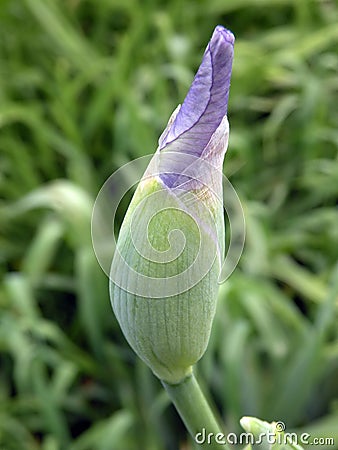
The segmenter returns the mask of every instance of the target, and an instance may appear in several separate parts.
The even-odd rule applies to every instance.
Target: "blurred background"
[[[239,419],[244,415],[284,421],[288,430],[307,431],[314,437],[334,437],[335,445],[320,445],[319,449],[338,449],[338,213],[337,209],[338,189],[338,3],[334,0],[143,0],[0,0],[0,448],[4,450],[174,450],[193,449],[192,443],[157,379],[131,351],[121,333],[111,309],[108,293],[108,280],[97,263],[91,246],[90,221],[93,203],[102,184],[112,172],[130,160],[155,151],[158,138],[175,106],[183,100],[214,28],[219,23],[231,29],[237,37],[229,107],[231,134],[224,169],[242,201],[247,224],[246,246],[238,268],[220,290],[218,310],[208,351],[196,368],[197,375],[219,411],[226,431],[240,432]]]

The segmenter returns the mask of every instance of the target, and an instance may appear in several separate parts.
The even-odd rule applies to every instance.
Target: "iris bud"
[[[207,347],[216,306],[218,283],[224,252],[224,226],[222,192],[222,165],[227,146],[229,131],[227,116],[227,108],[233,53],[234,36],[223,27],[217,26],[206,50],[200,67],[183,104],[175,110],[159,140],[159,146],[135,192],[121,227],[110,273],[110,296],[115,315],[127,340],[136,353],[152,370],[156,376],[168,383],[177,384],[190,373],[194,364],[200,359]]]

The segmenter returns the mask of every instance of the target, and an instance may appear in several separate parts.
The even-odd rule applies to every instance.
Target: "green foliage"
[[[220,291],[218,310],[209,349],[197,367],[202,381],[210,388],[228,431],[239,431],[239,417],[250,415],[286,423],[287,428],[335,438],[335,446],[318,448],[338,448],[338,335],[337,331],[338,229],[337,89],[338,85],[338,6],[336,0],[190,0],[182,1],[36,0],[1,0],[0,5],[0,239],[0,447],[9,450],[116,450],[193,448],[186,433],[158,382],[127,346],[109,306],[108,281],[98,265],[91,246],[90,217],[95,196],[108,175],[129,160],[155,151],[158,138],[174,108],[184,97],[213,29],[219,23],[230,28],[236,35],[235,57],[229,108],[230,142],[224,169],[237,190],[244,207],[247,224],[247,242],[240,265]]]

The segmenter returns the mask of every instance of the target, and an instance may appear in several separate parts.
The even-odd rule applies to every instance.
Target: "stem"
[[[172,385],[162,381],[163,385],[181,417],[185,425],[195,442],[199,443],[200,447],[209,450],[225,450],[225,442],[219,442],[225,440],[224,435],[195,377],[192,373],[178,384]],[[200,433],[197,441],[196,438],[197,433]],[[219,437],[216,439],[216,434]]]

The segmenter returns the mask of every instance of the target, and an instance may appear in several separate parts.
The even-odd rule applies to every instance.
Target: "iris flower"
[[[134,195],[121,227],[110,275],[110,292],[113,309],[126,338],[133,349],[161,380],[170,383],[178,383],[188,375],[207,347],[216,305],[218,282],[224,247],[224,225],[222,195],[222,164],[227,147],[229,130],[227,116],[227,110],[233,57],[234,37],[232,33],[221,26],[217,26],[206,49],[200,66],[182,106],[176,108],[159,140],[159,145]]]

